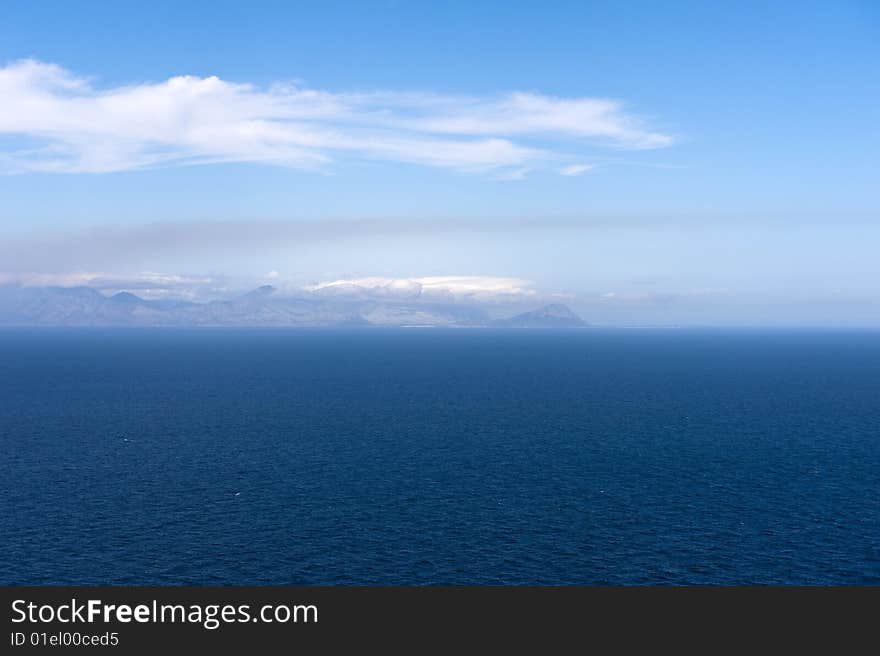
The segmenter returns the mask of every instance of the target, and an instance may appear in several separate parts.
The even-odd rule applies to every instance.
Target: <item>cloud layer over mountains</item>
[[[106,295],[91,287],[27,287],[8,285],[0,287],[0,325],[103,326],[308,326],[430,326],[580,327],[584,323],[566,307],[556,304],[510,318],[493,319],[485,307],[466,294],[458,297],[452,292],[420,294],[415,288],[402,285],[371,288],[354,285],[330,284],[313,291],[303,290],[298,294],[285,294],[268,285],[229,299],[198,303],[171,299],[149,300],[128,292]]]

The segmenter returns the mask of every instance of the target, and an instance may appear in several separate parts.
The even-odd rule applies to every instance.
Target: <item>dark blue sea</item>
[[[9,329],[0,331],[0,584],[880,584],[880,333],[639,330],[550,332],[467,330],[189,330]]]

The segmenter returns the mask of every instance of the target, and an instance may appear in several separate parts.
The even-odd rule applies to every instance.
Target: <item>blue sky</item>
[[[880,241],[880,83],[880,6],[873,2],[710,3],[466,2],[250,3],[11,2],[0,25],[0,63],[8,77],[0,120],[0,276],[33,280],[88,280],[88,275],[210,277],[243,287],[269,277],[294,285],[339,279],[480,276],[526,279],[541,296],[559,295],[592,318],[610,323],[880,323],[880,266],[873,252]],[[48,89],[55,107],[43,115],[28,103]],[[58,243],[85,244],[64,257],[49,258]],[[276,224],[306,224],[308,239],[293,226],[278,239]],[[162,243],[163,235],[191,234],[185,245]],[[167,83],[180,75],[189,79],[169,95]],[[94,99],[116,97],[109,109]],[[258,136],[239,129],[257,123]],[[309,131],[291,133],[305,119]]]

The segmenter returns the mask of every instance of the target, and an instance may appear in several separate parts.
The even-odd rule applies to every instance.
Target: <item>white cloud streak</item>
[[[413,278],[395,278],[373,277],[328,281],[305,286],[305,290],[312,293],[345,296],[408,297],[445,298],[451,300],[498,301],[531,296],[535,294],[532,281],[517,278],[488,276],[430,276]]]
[[[123,291],[133,292],[146,299],[173,298],[184,298],[189,299],[218,297],[230,291],[228,284],[224,276],[206,275],[199,276],[145,272],[132,275],[117,275],[98,272],[74,272],[54,273],[32,272],[0,272],[0,287],[6,285],[28,287],[72,287],[87,286],[103,292],[112,293]]]
[[[209,77],[179,76],[164,81],[97,89],[91,81],[53,64],[25,59],[0,68],[0,151],[0,173],[30,172],[100,173],[172,165],[229,162],[251,162],[306,169],[325,169],[335,162],[356,159],[399,162],[477,172],[507,167],[518,168],[570,158],[570,150],[594,146],[636,149],[667,147],[673,138],[648,129],[626,111],[619,101],[597,98],[558,98],[528,92],[482,97],[396,92],[335,93],[282,83],[266,88]]]
[[[593,169],[594,165],[584,164],[576,164],[564,167],[559,171],[560,175],[568,177],[577,177]]]

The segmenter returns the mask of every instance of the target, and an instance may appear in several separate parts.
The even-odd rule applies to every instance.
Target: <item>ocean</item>
[[[541,331],[461,330],[5,329],[0,332],[0,584],[880,584],[880,333],[851,331],[603,330]]]

